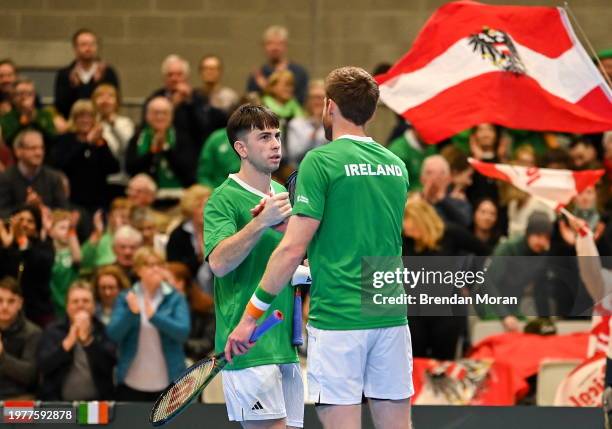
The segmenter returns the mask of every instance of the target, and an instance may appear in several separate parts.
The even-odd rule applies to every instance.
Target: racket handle
[[[300,288],[296,286],[295,291],[294,299],[293,318],[292,346],[299,346],[303,345],[302,328],[302,297]]]
[[[284,317],[282,312],[276,309],[275,311],[258,326],[257,326],[252,335],[250,339],[250,342],[254,343],[264,334],[270,329],[278,324],[282,321]]]

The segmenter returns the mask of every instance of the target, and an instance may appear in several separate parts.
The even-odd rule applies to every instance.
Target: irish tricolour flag
[[[83,402],[79,403],[77,411],[77,423],[82,424],[109,424],[109,403],[106,401],[93,401],[91,402]]]
[[[565,9],[552,7],[494,6],[464,0],[449,3],[438,9],[421,30],[408,53],[397,62],[387,73],[376,77],[380,87],[380,98],[390,108],[410,121],[426,142],[435,143],[479,123],[487,122],[518,129],[580,133],[602,132],[612,129],[612,91],[583,48],[573,30]]]

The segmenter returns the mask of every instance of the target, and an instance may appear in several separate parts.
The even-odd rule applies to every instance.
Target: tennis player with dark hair
[[[308,331],[308,373],[309,399],[315,401],[319,417],[325,428],[360,428],[362,395],[368,398],[376,428],[407,429],[411,427],[409,398],[413,395],[411,341],[404,307],[390,316],[383,306],[369,315],[362,312],[362,285],[361,272],[362,256],[400,257],[401,253],[401,228],[408,187],[408,178],[404,163],[389,151],[366,136],[364,126],[374,113],[379,94],[378,85],[365,70],[354,67],[345,67],[331,71],[326,80],[326,96],[323,121],[329,144],[311,150],[300,164],[294,208],[285,235],[269,260],[266,271],[238,326],[229,337],[225,354],[237,354],[250,347],[248,340],[260,316],[285,295],[284,287],[307,250],[311,271],[313,275]]]
[[[281,157],[279,119],[267,108],[251,105],[242,105],[231,115],[227,128],[228,137],[241,161],[239,173],[232,174],[214,191],[205,208],[204,223],[205,252],[215,277],[214,289],[216,322],[216,352],[223,352],[229,334],[239,322],[244,308],[250,300],[260,281],[270,256],[282,238],[281,232],[292,210],[288,194],[283,186],[271,180],[271,173],[279,168]],[[223,384],[229,419],[239,421],[246,428],[276,429],[303,426],[303,384],[296,350],[292,343],[292,323],[284,322],[260,339],[245,356],[236,356],[222,372]],[[293,293],[290,288],[285,288],[268,311],[281,310],[290,321],[293,311]],[[248,348],[236,344],[236,354],[243,354]]]

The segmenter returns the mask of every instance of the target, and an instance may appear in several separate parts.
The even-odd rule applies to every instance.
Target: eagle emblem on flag
[[[481,32],[470,35],[469,43],[473,48],[473,52],[479,52],[482,58],[491,61],[497,68],[517,74],[526,74],[526,69],[522,61],[510,36],[505,32],[484,26]]]

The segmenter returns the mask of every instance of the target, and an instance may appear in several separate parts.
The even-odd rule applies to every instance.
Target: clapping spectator
[[[199,288],[212,295],[212,274],[208,262],[204,259],[203,250],[203,239],[204,207],[212,192],[209,188],[199,185],[194,185],[185,191],[180,203],[183,220],[170,234],[166,249],[168,261],[173,261],[185,264],[194,276]]]
[[[68,203],[59,172],[49,167],[44,165],[45,149],[42,135],[38,130],[26,129],[18,134],[14,141],[14,150],[17,162],[0,175],[0,216],[4,218],[9,215],[14,208],[27,203],[39,206],[43,205],[52,208],[66,208]]]
[[[322,122],[322,115],[326,93],[323,80],[314,80],[309,85],[306,106],[307,117],[296,117],[289,122],[286,137],[286,141],[283,154],[283,160],[287,163],[296,168],[308,151],[327,142]]]
[[[185,369],[185,357],[183,348],[190,332],[189,309],[184,296],[167,283],[168,274],[163,265],[164,259],[150,248],[144,247],[135,254],[134,268],[140,280],[128,291],[124,291],[117,299],[110,323],[107,327],[108,334],[119,346],[117,377],[118,382],[117,399],[124,401],[151,401],[156,399],[164,388]]]
[[[42,377],[39,397],[44,400],[61,401],[79,400],[83,401],[113,399],[113,370],[116,360],[114,346],[105,333],[104,325],[94,317],[95,307],[93,292],[89,283],[77,281],[69,289],[67,294],[66,309],[67,317],[49,326],[43,333],[38,350],[38,361]]]
[[[67,66],[59,70],[55,80],[54,101],[57,111],[67,119],[74,103],[80,99],[89,99],[97,85],[104,83],[110,83],[119,89],[119,79],[113,67],[101,60],[98,54],[98,38],[93,31],[86,29],[80,29],[71,37],[75,56],[75,60]]]
[[[156,96],[148,102],[146,109],[146,123],[142,130],[133,137],[129,144],[126,163],[128,173],[134,175],[138,173],[147,173],[155,179],[158,189],[175,189],[189,186],[194,182],[197,157],[193,144],[189,136],[179,129],[173,126],[172,117],[172,104],[166,97]]]
[[[0,117],[0,125],[2,129],[2,135],[8,145],[12,146],[14,139],[19,132],[27,128],[33,128],[39,130],[43,135],[45,143],[45,148],[49,151],[56,135],[56,130],[53,113],[46,109],[37,108],[36,103],[36,95],[34,82],[30,79],[22,78],[15,82],[15,88],[13,94],[13,108],[7,113]],[[65,131],[65,123],[60,131]]]
[[[106,207],[109,199],[107,184],[107,177],[111,174],[119,171],[119,163],[113,155],[102,134],[103,130],[102,125],[96,121],[95,109],[92,102],[88,100],[78,100],[72,107],[70,115],[70,132],[61,136],[55,147],[52,158],[52,165],[64,172],[69,180],[71,192],[71,201],[89,211],[90,215],[100,208]]]
[[[161,71],[165,86],[153,92],[147,99],[144,105],[143,118],[148,121],[149,102],[160,97],[164,97],[170,100],[172,113],[171,123],[178,133],[185,136],[198,154],[202,144],[214,130],[225,126],[226,118],[223,112],[211,106],[207,98],[200,91],[195,91],[189,83],[190,66],[186,60],[179,56],[174,54],[166,57],[161,66]]]
[[[94,293],[96,300],[96,316],[102,323],[106,325],[110,322],[115,302],[121,291],[131,288],[129,280],[125,275],[122,269],[115,265],[106,265],[96,270],[93,280]]]
[[[6,277],[0,279],[0,400],[34,399],[37,377],[36,352],[41,334],[41,329],[25,318],[22,312],[23,298],[21,289],[14,278]]]
[[[112,193],[117,196],[123,195],[123,191],[129,179],[125,170],[125,159],[128,145],[130,140],[134,134],[134,124],[130,118],[126,116],[119,115],[120,101],[120,97],[117,88],[110,84],[101,84],[93,91],[92,98],[98,117],[98,121],[102,127],[102,137],[107,144],[120,166],[119,172],[108,177],[108,184],[119,189]]]
[[[308,85],[308,75],[305,69],[300,65],[288,59],[287,53],[289,32],[285,27],[274,25],[267,28],[263,35],[263,45],[266,58],[266,63],[252,73],[249,77],[247,83],[247,92],[257,91],[262,93],[269,84],[269,77],[276,71],[289,70],[293,75],[295,79],[295,94],[299,103],[304,103],[306,97]]]
[[[222,111],[228,116],[235,107],[237,107],[239,99],[238,94],[231,88],[223,85],[221,81],[222,79],[223,66],[221,58],[216,55],[206,55],[200,60],[199,67],[200,77],[202,84],[201,92],[207,97],[211,106]]]
[[[53,242],[55,253],[54,263],[52,269],[50,288],[51,292],[51,296],[56,316],[61,318],[65,313],[66,294],[71,284],[77,279],[79,271],[79,265],[81,261],[81,250],[78,238],[76,232],[76,226],[78,222],[78,213],[61,210],[52,211],[49,235]]]
[[[54,260],[54,251],[52,242],[44,236],[41,210],[35,206],[27,205],[15,209],[8,226],[4,222],[0,222],[0,240],[2,244],[0,251],[0,277],[9,276],[16,278],[22,288],[24,299],[24,311],[27,318],[40,326],[44,326],[53,320],[53,310],[51,301],[50,286],[51,273]]]

